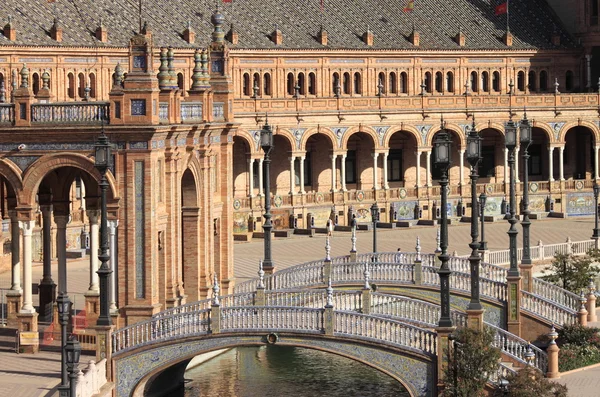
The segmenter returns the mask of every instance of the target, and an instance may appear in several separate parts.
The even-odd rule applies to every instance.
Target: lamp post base
[[[450,346],[449,335],[455,331],[456,327],[437,327],[436,330],[438,339],[437,340],[437,361],[438,385],[438,390],[443,390],[445,383],[444,375],[445,371],[444,371],[448,364],[449,359],[448,355],[448,351],[451,351]]]
[[[468,309],[466,310],[467,314],[467,327],[478,331],[482,331],[483,329],[483,315],[484,311],[483,309],[479,310],[472,310]]]

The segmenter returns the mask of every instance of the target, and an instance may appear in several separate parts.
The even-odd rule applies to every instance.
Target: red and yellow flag
[[[505,2],[499,5],[495,7],[495,15],[502,15],[507,13],[508,11],[508,2]]]
[[[414,8],[414,0],[409,0],[406,7],[402,10],[405,12],[412,12]]]

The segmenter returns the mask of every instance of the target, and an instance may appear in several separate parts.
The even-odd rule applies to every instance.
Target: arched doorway
[[[198,192],[195,176],[188,167],[184,172],[181,179],[181,193],[182,217],[181,228],[182,236],[181,241],[182,263],[182,280],[185,292],[189,301],[196,301],[206,297],[207,288],[201,290],[200,285],[207,279],[207,267],[205,261],[202,260],[200,252],[200,232],[206,233],[209,232],[200,227],[200,209],[198,203]]]
[[[306,143],[306,152],[304,164],[304,187],[307,192],[329,192],[332,188],[332,173],[331,156],[333,152],[333,147],[329,138],[322,134],[314,134],[309,137]]]
[[[250,157],[250,147],[245,139],[237,136],[233,138],[233,170],[232,174],[233,184],[233,189],[234,197],[240,198],[254,195],[255,188],[258,187],[254,180],[250,181],[250,178],[254,179],[259,176],[255,169],[250,170],[250,167],[254,168],[254,161],[249,161]]]
[[[481,148],[481,159],[478,168],[478,183],[490,183],[495,184],[504,182],[504,176],[503,172],[504,164],[504,156],[505,142],[504,135],[499,131],[493,128],[486,128],[480,131],[480,136],[482,137]]]
[[[563,155],[564,179],[592,179],[594,171],[594,136],[591,130],[584,126],[577,126],[568,130],[565,135],[565,147]]]
[[[416,169],[417,165],[417,161],[415,153],[417,152],[417,142],[415,136],[408,132],[400,130],[396,132],[391,136],[388,144],[389,150],[387,158],[387,179],[389,188],[395,188],[416,185],[416,173],[421,171]]]
[[[356,132],[349,137],[346,146],[345,182],[348,190],[362,190],[371,189],[375,186],[374,175],[374,165],[373,156],[375,149],[375,143],[372,137],[368,134],[364,132]],[[378,158],[378,170],[380,160]]]

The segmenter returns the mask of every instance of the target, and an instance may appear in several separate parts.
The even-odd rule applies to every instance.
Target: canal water
[[[209,361],[186,372],[185,397],[211,396],[216,397],[315,397],[319,396],[334,397],[385,397],[390,396],[404,397],[409,395],[401,384],[387,375],[363,364],[344,357],[311,349],[273,345],[258,347],[243,347],[233,349]]]

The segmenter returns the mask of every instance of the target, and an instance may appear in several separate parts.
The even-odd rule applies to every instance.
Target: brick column
[[[521,298],[521,276],[507,276],[508,299],[507,303],[508,309],[507,330],[512,333],[518,336],[521,336],[520,306]]]
[[[7,301],[7,325],[10,327],[17,327],[17,315],[22,305],[22,289],[21,282],[20,259],[20,229],[16,211],[10,209],[9,214],[11,221],[11,270],[12,284],[11,289],[6,293]]]

